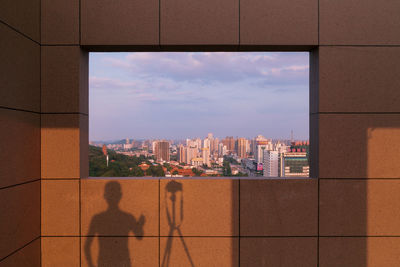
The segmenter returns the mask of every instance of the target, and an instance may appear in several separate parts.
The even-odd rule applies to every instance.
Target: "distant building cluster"
[[[191,176],[196,174],[191,170],[201,171],[202,176],[221,176],[226,175],[229,164],[229,173],[233,175],[240,174],[257,177],[309,177],[309,141],[278,140],[268,139],[261,135],[251,139],[239,137],[228,136],[222,139],[215,137],[210,132],[204,139],[198,138],[182,140],[134,140],[128,139],[115,143],[106,144],[106,147],[124,155],[133,156],[138,156],[153,157],[154,161],[152,164],[156,164],[169,167],[166,170],[166,176],[178,177],[185,176]]]

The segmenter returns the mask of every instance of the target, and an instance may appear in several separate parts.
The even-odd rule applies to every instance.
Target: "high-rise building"
[[[228,135],[226,138],[222,140],[222,143],[226,146],[228,151],[230,152],[234,152],[235,150],[235,140],[232,136],[228,137]]]
[[[286,152],[288,153],[284,153],[282,160],[281,167],[281,172],[283,177],[309,177],[309,164],[307,154],[307,152]]]
[[[278,177],[279,171],[279,152],[277,151],[264,150],[264,154],[263,171],[263,176],[266,177]]]
[[[208,139],[210,144],[209,145],[210,150],[210,154],[213,153],[214,149],[215,151],[214,142],[214,137],[212,133],[208,133],[207,138]]]
[[[238,157],[242,158],[246,158],[247,156],[247,139],[245,138],[239,138],[237,142],[238,143],[237,148],[237,153]]]
[[[217,139],[216,137],[213,141],[212,150],[211,148],[211,153],[214,153],[218,151],[219,141],[218,137]]]
[[[210,167],[211,166],[210,161],[210,152],[209,148],[205,147],[207,148],[202,148],[202,154],[203,164],[204,164]]]
[[[267,150],[268,150],[268,142],[266,141],[259,141],[256,143],[258,143],[256,147],[255,154],[255,159],[257,163],[263,163],[264,159],[264,151]]]
[[[177,154],[178,162],[183,163],[181,162],[185,162],[187,161],[186,158],[186,150],[185,148],[181,143],[178,147],[177,151],[178,155]]]
[[[193,158],[197,158],[198,156],[198,150],[197,146],[193,145],[194,146],[187,146],[186,149],[186,161],[184,161],[188,164],[191,164],[191,162]]]
[[[275,149],[273,149],[279,152],[279,153],[283,153],[288,152],[289,147],[283,143],[278,142],[275,146]]]
[[[251,149],[254,155],[256,154],[256,148],[258,144],[257,143],[257,142],[262,141],[267,141],[269,140],[264,137],[265,136],[259,135],[257,135],[252,141],[252,149]]]
[[[159,161],[170,161],[170,143],[166,141],[155,141],[155,152],[156,160]]]
[[[206,138],[205,140],[204,138],[203,144],[203,148],[206,148],[211,149],[211,144],[210,139]]]
[[[196,146],[197,146],[197,147],[199,151],[202,147],[202,140],[200,138],[196,138],[194,141]]]

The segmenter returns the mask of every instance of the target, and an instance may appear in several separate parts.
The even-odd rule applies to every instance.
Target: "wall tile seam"
[[[4,106],[0,106],[0,111],[1,109],[10,110],[24,112],[36,114],[41,115],[81,115],[86,116],[90,115],[88,113],[80,112],[45,112],[30,110],[25,109],[15,108]],[[40,108],[39,111],[41,109],[41,105],[40,104]]]
[[[73,238],[79,238],[79,237],[83,238],[90,237],[109,238],[120,238],[131,237],[135,238],[138,237],[153,238],[157,238],[161,236],[148,235],[150,236],[142,235],[138,236],[134,235],[130,235],[122,236],[119,235],[115,236],[109,235],[111,236],[105,235],[92,235],[94,236],[88,235],[41,235],[41,237],[48,238],[62,238],[66,237]]]
[[[41,114],[40,111],[36,111],[24,109],[15,108],[4,106],[0,106],[0,110],[4,109],[5,110],[9,110],[23,112],[31,113],[40,115]]]
[[[86,116],[90,115],[88,113],[78,112],[42,112],[39,114],[44,115],[79,115]]]
[[[88,52],[204,52],[269,52],[310,52],[314,49],[318,48],[319,46],[315,44],[309,45],[297,44],[299,45],[289,45],[285,44],[281,45],[273,44],[261,44],[257,45],[243,43],[239,44],[185,44],[187,45],[179,44],[163,44],[159,45],[149,44],[110,44],[106,45],[90,44],[79,45],[82,49]]]
[[[158,265],[161,266],[161,236],[160,238],[161,232],[161,181],[159,178],[158,183],[158,256],[159,260],[158,261]]]
[[[396,235],[334,235],[336,236],[330,235],[321,235],[320,238],[400,238],[400,236]]]
[[[383,47],[400,47],[400,44],[393,45],[377,44],[319,44],[320,47],[374,47],[378,48]]]
[[[40,180],[57,181],[78,181],[83,178],[41,178]]]
[[[39,80],[40,86],[39,95],[39,103],[40,113],[42,113],[42,59],[42,47],[41,49],[42,43],[42,0],[40,0],[40,12],[39,21],[40,29],[39,27],[40,35],[40,48],[39,55],[40,53],[39,64]],[[40,127],[40,131],[39,133],[40,137],[39,141],[40,145],[40,177],[41,179],[42,177],[42,130],[41,132],[42,126],[42,116],[40,115],[39,119]],[[40,198],[40,203],[39,210],[40,214],[39,218],[40,222],[40,236],[42,236],[43,227],[42,226],[42,212],[43,214],[42,205],[42,182],[40,178],[40,189],[39,187]],[[41,238],[40,239],[40,249],[39,253],[40,259],[40,266],[42,266],[42,256],[43,252]]]
[[[73,46],[71,47],[80,47],[81,45],[79,43],[75,44],[74,43],[60,44],[56,43],[58,44],[50,43],[52,44],[47,43],[43,43],[39,46],[44,47],[62,47],[64,46],[69,47]]]
[[[0,188],[0,190],[3,190],[19,186],[21,186],[32,183],[42,180],[39,178],[37,179],[31,180],[24,182],[16,184],[14,184],[6,186]]]
[[[320,220],[320,205],[321,207],[320,198],[320,179],[318,179],[317,184],[317,200],[318,202],[316,203],[317,207],[317,236],[318,234],[317,241],[317,266],[319,267],[320,257]],[[318,1],[319,3],[319,0]]]
[[[275,236],[261,235],[230,235],[232,236],[224,235],[183,235],[183,237],[194,238],[306,238],[329,237],[366,237],[364,236],[329,236],[307,235],[279,235]],[[69,234],[63,235],[58,235],[40,234],[41,237],[55,238],[70,237],[78,237],[85,238],[89,237],[110,238],[120,238],[129,237],[136,238],[134,237],[157,238],[169,238],[167,237],[179,238],[179,235],[174,235],[170,236],[166,235],[112,235],[78,235],[74,234],[68,235]],[[390,236],[366,236],[369,237],[400,237],[400,236],[392,235]]]
[[[325,178],[321,177],[317,179],[320,179],[321,181],[326,180],[331,180],[344,181],[348,180],[346,181],[369,180],[381,180],[385,181],[396,180],[400,180],[400,178]]]
[[[27,243],[21,247],[17,249],[11,253],[4,257],[0,259],[0,263],[4,260],[10,257],[19,251],[23,249],[31,244],[37,240],[40,240],[41,236],[37,236],[37,237]]]
[[[322,235],[316,236],[318,235],[312,236],[191,236],[183,235],[183,237],[192,238],[200,238],[198,239],[207,238],[211,239],[220,238],[231,239],[235,238],[235,239],[239,238],[244,239],[248,238],[249,239],[297,239],[304,238],[308,239],[325,238],[399,238],[400,240],[400,235]],[[176,238],[180,238],[180,236],[136,236],[132,235],[124,236],[101,236],[95,235],[97,236],[65,235],[41,235],[32,240],[34,241],[39,238],[85,238],[89,237],[108,238],[135,238],[137,237],[158,239],[159,238],[170,238],[168,237]]]
[[[7,23],[2,20],[0,20],[0,23],[6,26],[14,31],[18,33],[27,39],[28,39],[36,44],[40,46],[41,45],[40,42],[37,41],[32,38],[28,35],[23,33],[23,32],[20,31],[16,28]]]
[[[321,111],[319,112],[313,112],[308,114],[311,115],[400,115],[400,112],[394,112],[376,111],[348,111],[344,112],[336,111]]]
[[[81,181],[79,178],[79,235],[82,236],[82,205],[81,198],[82,200]],[[82,257],[81,253],[82,249],[82,241],[80,237],[79,242],[79,259],[80,265],[81,267]]]
[[[317,42],[319,46],[320,44],[320,0],[318,0],[317,3],[317,14],[318,12],[317,16],[318,22],[317,29],[318,27],[317,32],[318,36],[317,37]],[[318,260],[317,262],[319,262]]]

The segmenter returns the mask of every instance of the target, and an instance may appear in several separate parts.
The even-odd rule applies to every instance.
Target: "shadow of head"
[[[110,181],[112,182],[108,182],[105,186],[104,193],[104,197],[110,207],[117,207],[122,197],[122,191],[120,183],[115,181]]]

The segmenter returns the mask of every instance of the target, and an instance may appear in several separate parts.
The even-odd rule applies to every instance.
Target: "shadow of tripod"
[[[167,242],[161,266],[164,267],[168,267],[169,265],[172,248],[173,234],[175,230],[177,231],[191,266],[194,267],[194,264],[192,260],[187,246],[184,240],[182,233],[180,229],[180,223],[178,226],[176,223],[176,198],[177,192],[183,193],[183,187],[181,183],[171,180],[173,181],[168,182],[165,188],[166,189],[165,198],[166,211],[167,215],[168,223],[170,228]],[[168,208],[167,197],[168,191],[170,194],[170,198],[172,206],[172,219]],[[182,194],[180,204],[180,222],[184,221],[183,220],[183,196]]]

